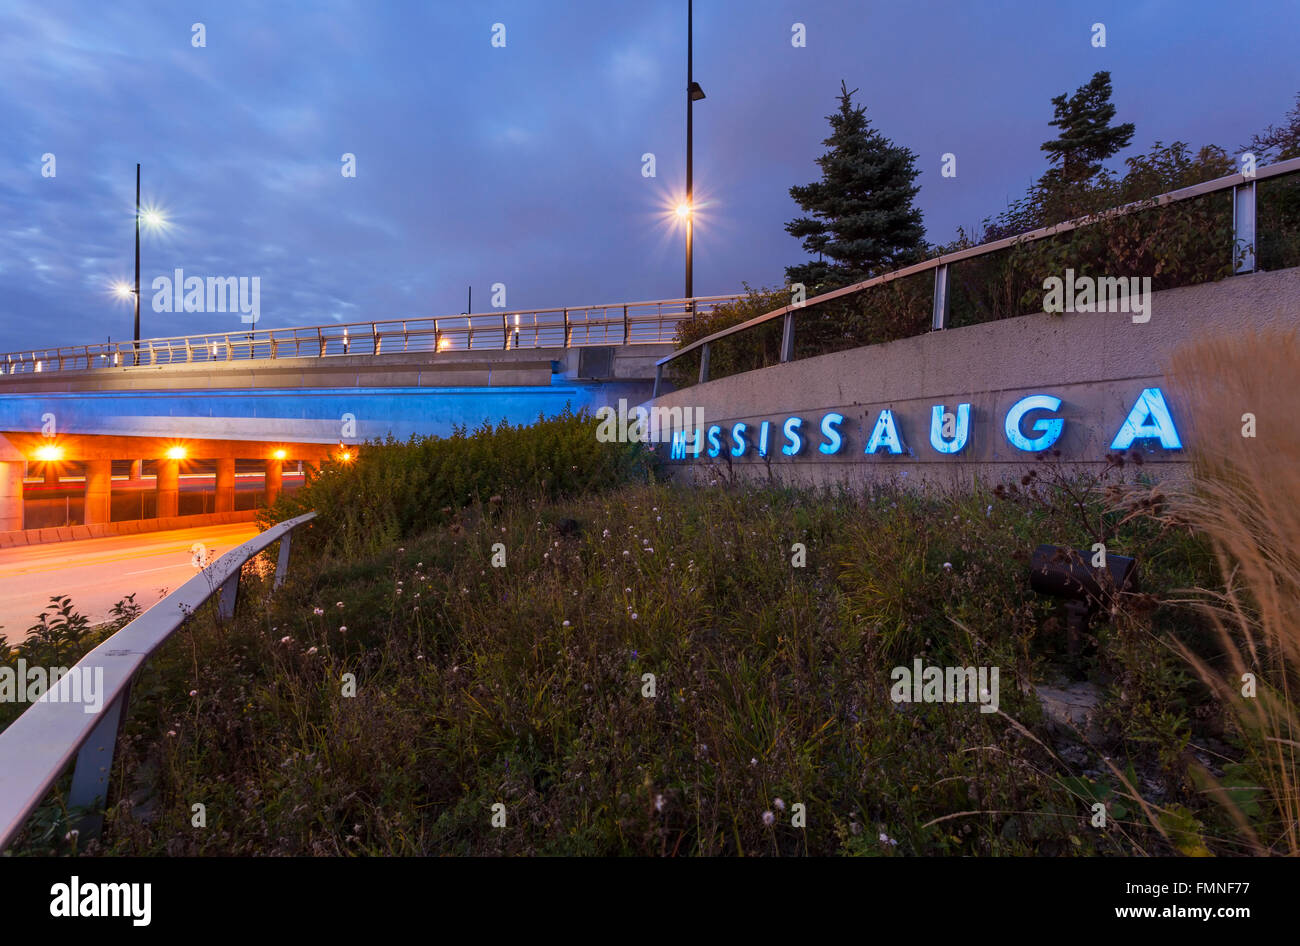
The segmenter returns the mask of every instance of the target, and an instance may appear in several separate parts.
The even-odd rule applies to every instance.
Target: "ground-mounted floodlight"
[[[1111,608],[1120,593],[1138,591],[1137,567],[1135,558],[1101,552],[1105,565],[1092,565],[1098,553],[1047,544],[1036,547],[1031,558],[1030,575],[1030,589],[1040,594],[1061,600],[1066,613],[1067,643],[1071,661],[1079,657],[1081,637],[1087,630],[1092,617],[1100,610]]]

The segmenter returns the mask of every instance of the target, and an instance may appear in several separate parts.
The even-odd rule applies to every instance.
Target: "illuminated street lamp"
[[[113,290],[118,297],[123,299],[134,294],[133,363],[138,364],[140,333],[140,234],[142,221],[147,229],[160,230],[167,228],[167,220],[160,210],[152,207],[142,208],[140,202],[140,179],[141,165],[137,163],[135,224],[135,257],[134,288],[121,281],[114,284]]]

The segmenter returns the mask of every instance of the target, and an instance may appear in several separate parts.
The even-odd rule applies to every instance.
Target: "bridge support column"
[[[132,460],[130,463],[129,480],[133,482],[139,481],[143,475],[143,460]]]
[[[159,460],[157,465],[156,488],[156,518],[174,517],[178,515],[179,483],[179,460],[175,459],[165,458]]]
[[[45,462],[43,472],[45,485],[50,486],[58,486],[60,482],[57,464],[53,462]]]
[[[281,492],[282,486],[283,461],[278,459],[267,459],[265,463],[265,501],[268,505],[274,502]]]
[[[219,458],[216,462],[215,491],[215,512],[230,512],[235,510],[235,460],[231,458]]]
[[[23,479],[25,465],[23,461],[0,461],[0,532],[21,530],[24,526],[23,493]]]
[[[111,518],[111,460],[99,459],[85,462],[84,521],[86,525],[109,523]]]

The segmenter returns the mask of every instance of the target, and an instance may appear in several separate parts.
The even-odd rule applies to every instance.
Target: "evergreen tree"
[[[1116,126],[1110,124],[1116,113],[1116,106],[1110,101],[1112,90],[1109,71],[1099,71],[1068,99],[1064,93],[1052,99],[1054,119],[1049,123],[1060,130],[1057,138],[1042,144],[1041,149],[1047,153],[1053,166],[1045,177],[1048,182],[1069,186],[1081,184],[1095,177],[1101,169],[1102,162],[1128,145],[1136,128],[1131,122]]]
[[[819,259],[786,268],[787,282],[804,284],[810,296],[864,280],[918,259],[925,248],[921,211],[912,204],[917,192],[915,154],[884,137],[869,124],[864,106],[853,106],[851,92],[842,81],[839,111],[827,117],[833,132],[823,143],[830,149],[816,161],[822,170],[822,179],[807,185],[790,187],[789,194],[808,215],[786,223],[785,230],[801,240],[804,249]]]

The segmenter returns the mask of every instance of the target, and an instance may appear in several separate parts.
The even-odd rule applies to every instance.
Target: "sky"
[[[0,1],[0,352],[130,338],[133,307],[110,292],[113,281],[133,278],[135,164],[143,165],[142,202],[162,209],[169,227],[142,235],[142,337],[248,330],[237,312],[154,312],[153,278],[167,275],[259,278],[259,329],[460,313],[472,285],[474,311],[490,311],[493,284],[504,284],[507,310],[679,297],[683,294],[684,230],[669,211],[685,190],[686,0],[371,0],[140,2],[133,0]],[[1050,98],[1084,84],[1097,69],[1111,70],[1119,121],[1136,123],[1134,143],[1111,164],[1160,140],[1218,144],[1235,152],[1266,125],[1280,122],[1300,91],[1300,4],[1296,0],[1214,3],[1197,0],[908,0],[696,0],[694,76],[708,96],[694,108],[695,295],[781,285],[785,267],[807,258],[783,224],[800,213],[787,188],[812,181],[842,79],[880,132],[918,154],[920,205],[931,243],[945,242],[1002,209],[1048,166],[1038,145],[1054,136]],[[956,178],[939,175],[944,152],[957,158]],[[1093,47],[1093,23],[1105,24],[1106,47]],[[344,176],[343,154],[355,155],[355,177]],[[807,45],[793,46],[794,24],[803,24]],[[655,155],[655,177],[645,177],[645,154]]]

